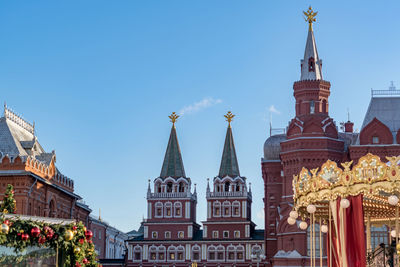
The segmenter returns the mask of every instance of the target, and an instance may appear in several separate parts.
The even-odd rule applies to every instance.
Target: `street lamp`
[[[253,249],[252,252],[251,257],[252,259],[257,261],[257,267],[259,267],[260,262],[264,260],[265,260],[266,256],[263,253],[262,249],[260,248],[255,248],[257,249]]]

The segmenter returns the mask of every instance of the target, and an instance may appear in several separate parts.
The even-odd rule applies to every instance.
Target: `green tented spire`
[[[170,117],[173,124],[171,131],[169,140],[160,176],[162,178],[170,177],[177,178],[182,177],[186,178],[182,158],[178,141],[175,126],[175,122],[178,116],[174,112]]]
[[[219,175],[219,177],[224,177],[228,175],[228,176],[233,177],[240,176],[239,168],[237,159],[236,154],[234,142],[232,133],[232,129],[230,123],[232,120],[234,116],[231,112],[228,112],[228,114],[224,116],[226,117],[229,124],[228,126],[223,152],[220,168]]]

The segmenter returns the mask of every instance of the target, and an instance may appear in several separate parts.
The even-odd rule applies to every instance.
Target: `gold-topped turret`
[[[232,114],[231,111],[228,111],[226,115],[223,116],[226,118],[226,122],[227,120],[230,128],[231,126],[231,122],[235,116],[235,115]]]
[[[174,127],[175,123],[179,117],[180,116],[175,113],[176,112],[171,112],[173,113],[169,116],[167,117],[169,117],[171,122],[172,122],[172,123]]]
[[[312,26],[313,22],[317,21],[316,20],[315,18],[318,13],[313,11],[311,6],[310,6],[307,11],[303,11],[303,13],[306,17],[305,18],[305,22],[306,20],[309,24],[309,30],[311,31],[313,30]]]

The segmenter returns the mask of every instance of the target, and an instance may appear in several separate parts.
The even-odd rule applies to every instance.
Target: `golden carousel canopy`
[[[293,180],[293,188],[294,208],[303,219],[308,216],[307,207],[312,204],[316,206],[315,216],[326,220],[330,212],[328,210],[329,202],[340,198],[345,202],[347,196],[352,196],[363,195],[363,205],[365,218],[369,217],[375,223],[384,223],[394,220],[396,207],[399,202],[398,195],[400,191],[400,165],[399,167],[400,156],[386,157],[389,162],[382,162],[378,156],[369,153],[359,159],[358,163],[352,167],[353,161],[341,163],[341,168],[337,166],[336,162],[328,160],[319,168],[309,170],[304,167],[298,175],[294,175]]]

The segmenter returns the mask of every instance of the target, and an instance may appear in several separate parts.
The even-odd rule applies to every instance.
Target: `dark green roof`
[[[176,178],[182,177],[186,178],[180,149],[177,137],[175,126],[173,126],[171,130],[170,136],[161,172],[160,177],[163,178],[171,177]]]
[[[219,175],[219,177],[223,177],[227,176],[234,177],[240,176],[239,168],[237,159],[236,154],[234,142],[232,132],[232,127],[228,126],[223,152],[220,168]]]

